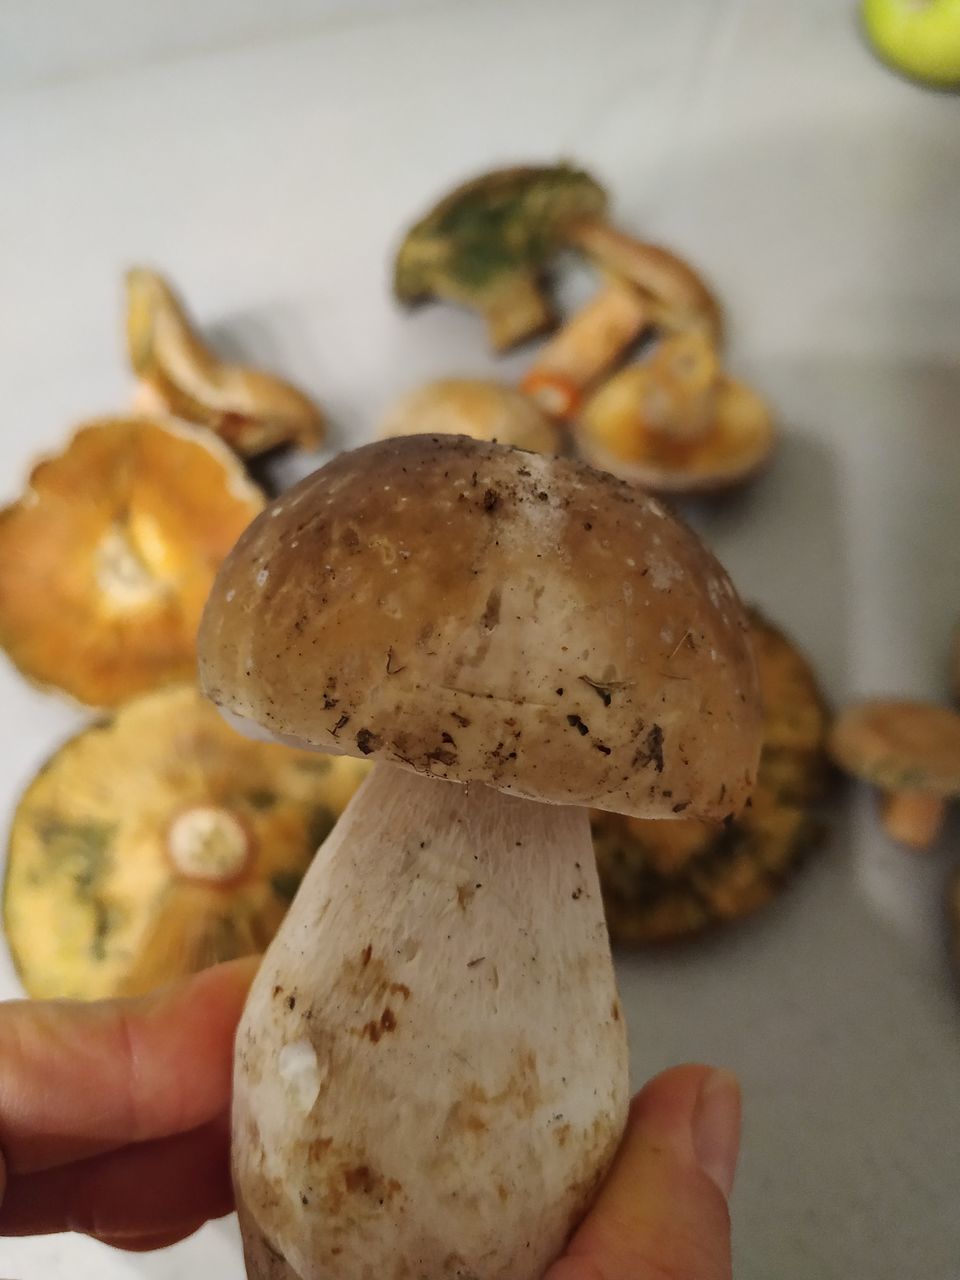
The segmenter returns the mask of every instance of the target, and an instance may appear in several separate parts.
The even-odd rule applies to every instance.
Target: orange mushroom
[[[767,463],[775,445],[775,431],[769,407],[752,389],[723,373],[714,343],[704,328],[697,328],[664,337],[645,360],[627,366],[601,385],[585,403],[575,426],[574,439],[579,452],[596,465],[653,490],[665,493],[718,490],[743,482]]]
[[[133,403],[136,409],[144,402],[147,412],[168,412],[190,422],[211,428],[243,457],[253,457],[283,445],[294,444],[307,449],[316,449],[324,435],[324,419],[319,409],[307,396],[282,379],[259,370],[219,360],[201,340],[171,286],[160,274],[144,268],[133,268],[126,275],[127,308],[126,333],[132,369],[149,391]]]
[[[0,643],[24,676],[92,706],[113,706],[133,694],[173,681],[193,678],[199,617],[218,565],[265,502],[262,493],[245,477],[241,464],[213,434],[168,421],[117,418],[94,421],[80,428],[62,453],[43,459],[32,470],[24,496],[0,513]]]

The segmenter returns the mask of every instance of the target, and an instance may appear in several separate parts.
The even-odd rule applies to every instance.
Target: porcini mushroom
[[[161,684],[192,679],[195,669],[196,627],[216,569],[245,526],[265,505],[261,492],[246,477],[239,460],[211,433],[168,420],[120,418],[97,420],[78,429],[63,452],[40,461],[32,471],[23,497],[0,512],[0,643],[22,673],[43,686],[59,689],[90,706],[108,707]]]
[[[829,750],[836,763],[845,771],[878,787],[883,794],[882,822],[892,839],[911,848],[925,849],[936,840],[944,820],[947,799],[960,795],[960,713],[932,704],[903,700],[871,700],[848,707],[838,717],[830,734]]]
[[[408,306],[433,298],[441,298],[480,311],[486,322],[489,341],[495,351],[503,351],[551,327],[554,313],[540,285],[540,275],[561,243],[563,232],[570,223],[604,212],[606,196],[599,184],[586,173],[567,165],[506,168],[487,173],[461,186],[443,199],[408,231],[397,253],[394,271],[394,296]]]
[[[86,729],[62,746],[29,785],[15,812],[8,849],[3,906],[5,932],[15,964],[29,996],[93,999],[144,992],[219,961],[263,950],[273,936],[315,851],[367,771],[365,762],[245,740],[227,725],[195,686],[175,686],[131,700],[109,720]]]
[[[127,301],[126,336],[133,371],[152,392],[147,411],[154,412],[158,401],[166,411],[195,424],[210,427],[243,457],[253,457],[283,445],[294,444],[305,449],[316,449],[324,435],[324,417],[311,399],[287,382],[261,370],[220,360],[202,341],[169,283],[159,273],[143,268],[130,269],[125,276]]]
[[[575,424],[574,439],[578,451],[591,462],[657,492],[672,493],[721,490],[743,482],[768,462],[775,444],[775,431],[768,406],[749,387],[722,374],[715,346],[703,330],[692,330],[663,338],[644,361],[625,366],[589,396]]]
[[[647,297],[656,323],[668,332],[702,327],[715,345],[721,346],[723,338],[723,320],[720,305],[707,285],[690,264],[667,249],[641,241],[617,229],[601,218],[594,216],[571,222],[563,229],[566,242],[581,250],[611,274],[630,283]]]
[[[378,763],[315,859],[251,989],[236,1044],[232,1167],[250,1277],[295,1280],[469,1276],[521,1280],[539,1278],[589,1204],[620,1137],[627,1101],[626,1047],[593,859],[586,805],[669,817],[679,802],[700,816],[722,818],[743,804],[753,784],[759,745],[759,707],[745,617],[727,576],[695,536],[639,490],[581,464],[452,436],[410,436],[344,453],[284,495],[241,539],[216,581],[201,627],[201,680],[208,694],[233,715],[303,744],[370,758]]]
[[[682,815],[675,821],[642,819],[594,811],[592,825],[607,919],[612,939],[627,946],[672,941],[749,916],[773,900],[826,832],[816,808],[826,793],[828,765],[825,749],[829,715],[812,666],[791,640],[756,609],[749,610],[752,643],[757,660],[763,715],[763,743],[756,787],[744,812],[723,826]]]
[[[579,410],[583,392],[608,371],[638,337],[651,319],[651,309],[641,292],[631,285],[614,277],[605,282],[596,295],[567,321],[540,351],[521,383],[521,389],[556,419],[570,419]]]
[[[489,441],[496,441],[523,449],[550,454],[558,453],[562,447],[558,429],[536,404],[516,389],[490,380],[458,378],[447,378],[430,382],[403,395],[389,407],[381,424],[380,435],[385,438],[414,434],[456,434]]]

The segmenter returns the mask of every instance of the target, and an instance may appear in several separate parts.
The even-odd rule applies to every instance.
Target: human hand
[[[733,1075],[703,1066],[688,1065],[673,1068],[653,1078],[633,1100],[626,1132],[613,1166],[590,1213],[576,1231],[563,1256],[549,1270],[544,1280],[730,1280],[732,1270],[728,1197],[735,1175],[740,1129],[740,1089]]]
[[[129,1250],[155,1249],[188,1236],[207,1220],[231,1212],[228,1121],[233,1036],[256,960],[221,965],[153,997],[91,1005],[17,1002],[0,1009],[0,1152],[0,1235],[74,1230]],[[652,1079],[634,1101],[622,1147],[594,1206],[544,1280],[729,1280],[731,1269],[727,1195],[733,1180],[739,1131],[739,1092],[732,1076],[686,1065]]]
[[[0,1007],[0,1236],[76,1230],[130,1251],[160,1248],[188,1236],[209,1219],[229,1213],[234,1206],[229,1173],[229,1106],[234,1032],[258,961],[249,959],[222,965],[150,997],[89,1004],[66,1002],[15,1002]]]

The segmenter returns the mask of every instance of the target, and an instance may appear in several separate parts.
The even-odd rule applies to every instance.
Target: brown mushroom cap
[[[559,452],[561,445],[558,429],[531,399],[516,389],[490,380],[459,378],[448,378],[430,382],[403,395],[389,407],[381,425],[380,435],[385,438],[418,434],[455,434],[512,445],[518,448],[550,454]]]
[[[830,755],[842,769],[889,792],[907,791],[922,792],[946,798],[960,794],[960,713],[932,704],[902,700],[874,700],[861,703],[845,709],[834,723],[829,742]]]
[[[441,778],[482,782],[519,795],[640,815],[724,817],[742,806],[755,783],[761,716],[745,613],[725,572],[694,534],[640,491],[571,459],[552,459],[462,437],[413,437],[379,442],[340,456],[280,498],[241,539],[216,581],[201,627],[201,680],[212,700],[273,732],[329,750],[384,759]]]

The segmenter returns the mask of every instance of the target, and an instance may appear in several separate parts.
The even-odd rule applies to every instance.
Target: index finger
[[[28,1173],[86,1157],[126,1145],[193,1130],[223,1113],[229,1103],[234,1033],[258,960],[249,958],[213,968],[150,997],[94,1003],[19,1001],[0,1006],[0,1150],[10,1173]]]

